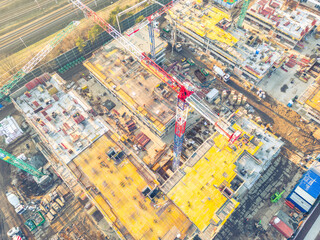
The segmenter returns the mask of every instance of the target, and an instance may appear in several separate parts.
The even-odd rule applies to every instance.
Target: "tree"
[[[92,42],[94,42],[99,34],[100,32],[101,34],[102,28],[98,25],[94,25],[88,32],[88,39]]]
[[[136,20],[136,23],[138,23],[144,20],[145,17],[143,15],[139,16]]]
[[[112,14],[111,13],[108,20],[107,20],[109,24],[112,24],[110,25],[115,26],[116,22],[116,15]]]
[[[78,48],[79,52],[82,52],[84,47],[86,46],[85,42],[84,42],[83,38],[82,38],[79,36],[76,41],[76,45]]]
[[[3,85],[8,79],[9,78],[18,71],[21,66],[21,62],[18,62],[17,59],[12,56],[8,56],[2,55],[0,57],[1,60],[0,65],[0,80],[1,84],[0,85]]]

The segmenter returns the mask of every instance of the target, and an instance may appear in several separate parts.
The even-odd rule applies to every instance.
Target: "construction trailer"
[[[286,199],[286,204],[290,207],[299,211],[303,213],[308,213],[316,203],[320,195],[320,164],[318,163],[310,167],[308,171],[304,175],[288,196]]]

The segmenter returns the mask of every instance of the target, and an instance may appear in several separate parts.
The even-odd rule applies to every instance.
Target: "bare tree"
[[[14,56],[10,56],[0,55],[0,60],[1,58],[0,65],[0,81],[2,86],[13,74],[14,74],[18,71],[21,66],[21,62],[18,61],[17,58],[12,57]]]

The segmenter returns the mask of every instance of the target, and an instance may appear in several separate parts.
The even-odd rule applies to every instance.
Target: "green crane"
[[[273,195],[271,197],[271,202],[274,203],[278,202],[281,198],[285,191],[284,189],[281,193],[277,192]]]
[[[0,92],[0,100],[8,99],[8,95],[9,95],[12,88],[28,73],[42,60],[44,59],[46,55],[60,43],[75,27],[79,25],[80,22],[76,21],[74,21],[69,24],[51,40],[48,44],[29,61],[24,67],[11,77],[5,85],[1,87]]]
[[[36,169],[32,166],[17,158],[11,154],[1,149],[0,150],[0,159],[19,168],[19,169],[23,170],[36,177],[39,179],[44,176],[45,176],[45,174]]]
[[[246,13],[248,9],[250,1],[251,0],[244,0],[241,10],[238,20],[237,25],[238,27],[242,27],[244,19],[245,19]]]

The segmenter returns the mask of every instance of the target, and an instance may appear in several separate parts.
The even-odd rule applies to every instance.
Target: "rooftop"
[[[284,59],[282,51],[262,42],[256,35],[248,35],[242,30],[232,27],[230,16],[221,10],[209,4],[202,8],[191,5],[186,1],[180,1],[172,10],[174,17],[179,23],[178,27],[182,31],[196,39],[202,44],[205,40],[205,45],[207,44],[207,40],[210,39],[210,47],[216,52],[240,66],[246,71],[250,73],[259,79],[262,79],[268,72],[271,67],[275,65],[277,68]]]
[[[282,1],[269,0],[261,0],[255,2],[248,11],[248,15],[249,14],[256,17],[261,20],[271,25],[276,29],[292,37],[296,40],[300,40],[306,33],[310,31],[317,21],[316,17],[311,13],[299,8],[293,11],[284,11],[280,9],[283,3]]]
[[[224,187],[229,187],[231,182],[236,175],[234,170],[236,166],[234,163],[236,159],[237,153],[230,152],[226,149],[222,149],[228,144],[228,140],[223,135],[219,135],[213,138],[214,144],[206,154],[192,167],[186,167],[183,169],[186,174],[171,190],[168,195],[183,212],[185,212],[192,222],[202,231],[213,221],[215,225],[224,220],[219,218],[217,211],[225,204],[228,199],[221,191]],[[234,209],[239,204],[235,201],[232,201]]]
[[[48,74],[48,80],[39,85],[34,85],[34,80],[26,84],[27,87],[21,88],[21,95],[15,97],[15,101],[21,109],[20,109],[32,123],[36,128],[40,134],[57,155],[66,163],[70,161],[104,133],[107,129],[103,122],[100,118],[90,118],[90,113],[91,107],[73,90],[66,92],[63,90],[63,86],[59,84],[55,77],[51,78]]]
[[[157,130],[161,132],[170,121],[174,119],[175,113],[174,107],[175,95],[173,91],[162,84],[162,81],[145,69],[142,65],[120,49],[116,48],[111,45],[106,45],[104,48],[96,52],[93,57],[83,64],[109,89],[114,92],[117,96],[128,108],[140,113],[145,118],[154,125]]]
[[[229,141],[229,138],[221,134],[216,133],[205,142],[200,147],[185,163],[180,170],[174,173],[161,187],[175,203],[202,232],[211,224],[217,226],[221,226],[239,204],[235,199],[240,197],[249,189],[250,189],[260,176],[261,172],[269,166],[272,160],[277,154],[283,143],[279,139],[263,129],[258,125],[247,118],[244,111],[238,111],[228,120],[229,124],[229,130],[235,133],[236,131],[240,132],[239,138],[235,138],[233,143]]]
[[[194,5],[188,4],[188,1],[181,1],[176,4],[172,10],[173,17],[178,20],[181,25],[189,29],[203,38],[205,36],[211,40],[223,43],[230,47],[237,43],[238,39],[231,34],[227,32],[220,27],[216,25],[222,21],[229,20],[230,16],[226,13],[208,4],[206,8],[200,10],[193,7]]]
[[[305,103],[310,107],[319,112],[320,112],[320,107],[319,103],[320,99],[320,90],[318,89],[319,90],[315,91],[313,96],[307,100],[306,101]]]
[[[109,219],[116,224],[122,233],[127,235],[129,234],[135,239],[174,239],[179,233],[183,239],[191,223],[187,218],[165,195],[160,192],[151,200],[151,194],[147,195],[147,191],[151,192],[156,189],[157,181],[154,179],[147,179],[143,173],[143,169],[137,169],[137,164],[135,159],[131,156],[124,155],[121,162],[117,162],[111,159],[106,153],[109,153],[112,148],[115,152],[123,151],[119,145],[112,139],[116,139],[114,135],[109,136],[105,135],[99,139],[89,148],[84,151],[73,161],[84,173],[88,177],[89,181],[93,183],[100,193],[95,199]]]

